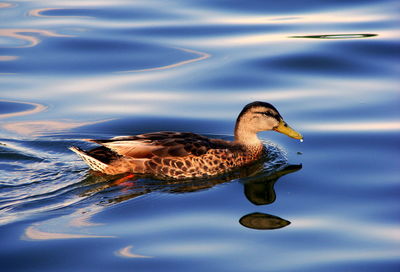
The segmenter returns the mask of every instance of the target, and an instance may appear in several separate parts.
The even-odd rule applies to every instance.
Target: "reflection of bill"
[[[263,213],[260,213],[256,212],[254,213],[248,214],[244,216],[239,220],[240,224],[248,228],[257,229],[259,230],[276,229],[282,228],[290,224],[290,222],[286,220],[276,216]]]

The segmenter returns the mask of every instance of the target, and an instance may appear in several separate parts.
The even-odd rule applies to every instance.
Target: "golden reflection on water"
[[[201,61],[207,59],[211,57],[211,55],[207,53],[202,52],[184,48],[174,48],[176,49],[185,52],[192,53],[198,55],[199,55],[199,57],[187,60],[164,66],[156,67],[145,69],[134,70],[120,71],[117,73],[139,72],[146,72],[153,71],[170,69],[189,64],[195,62]]]
[[[15,5],[10,3],[0,2],[0,8],[8,8],[16,6]]]
[[[10,61],[15,60],[19,58],[18,56],[0,56],[0,61]]]
[[[47,107],[43,105],[37,103],[27,102],[12,101],[6,100],[0,100],[2,102],[6,102],[13,103],[30,105],[34,107],[34,108],[29,110],[18,112],[10,113],[0,114],[0,119],[2,119],[19,116],[34,114],[38,113],[47,109]],[[1,61],[1,56],[0,59]]]
[[[89,122],[63,121],[49,121],[45,120],[37,121],[28,121],[10,122],[3,124],[2,123],[2,127],[7,130],[15,133],[24,135],[41,136],[50,133],[61,132],[88,125],[100,123],[112,120],[113,119],[108,119],[104,120]]]
[[[52,31],[48,30],[30,29],[26,29],[22,28],[20,29],[0,29],[0,36],[13,38],[16,39],[24,41],[28,43],[26,45],[14,46],[6,46],[8,47],[17,48],[32,47],[38,45],[41,41],[39,38],[32,35],[28,35],[27,33],[34,33],[50,37],[74,37],[71,35],[58,34]]]
[[[146,256],[138,254],[132,253],[131,250],[134,247],[132,246],[127,246],[117,251],[116,254],[118,256],[128,258],[152,258],[152,256]]]
[[[67,15],[43,15],[42,13],[47,11],[62,10],[67,10],[69,9],[61,8],[39,8],[41,9],[37,9],[29,11],[28,15],[30,16],[39,17],[47,17],[51,18],[58,17],[64,17],[81,18],[91,18],[91,16],[85,16]]]
[[[41,225],[34,225],[27,227],[22,238],[22,239],[31,240],[48,240],[65,239],[69,239],[90,238],[114,238],[114,236],[105,236],[95,235],[81,234],[63,233],[49,232],[40,230],[37,228]]]

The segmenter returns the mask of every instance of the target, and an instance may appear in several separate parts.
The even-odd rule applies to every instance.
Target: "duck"
[[[68,148],[79,155],[84,162],[94,171],[109,175],[125,174],[150,176],[157,179],[170,179],[177,180],[214,177],[247,166],[259,160],[266,155],[267,150],[257,134],[263,131],[275,131],[286,135],[294,139],[303,140],[303,136],[288,125],[275,107],[268,102],[255,101],[244,106],[236,120],[233,141],[209,138],[205,136],[189,132],[179,132],[165,131],[148,133],[131,136],[119,136],[108,139],[84,139],[100,146],[87,151],[75,146]]]

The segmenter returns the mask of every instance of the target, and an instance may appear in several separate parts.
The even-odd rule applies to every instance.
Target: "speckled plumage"
[[[69,148],[79,155],[93,170],[109,174],[129,173],[150,175],[157,178],[166,179],[182,179],[206,177],[219,175],[244,166],[259,159],[265,151],[263,144],[257,139],[256,132],[275,129],[281,120],[281,116],[273,106],[267,103],[259,102],[253,102],[245,107],[238,117],[235,132],[235,141],[227,141],[219,139],[211,139],[198,134],[183,132],[160,132],[150,133],[133,136],[121,136],[106,140],[87,140],[102,145],[89,151],[84,151],[76,147]]]

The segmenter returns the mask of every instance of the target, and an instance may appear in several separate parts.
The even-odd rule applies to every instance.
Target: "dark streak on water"
[[[9,271],[400,271],[399,194],[400,139],[398,5],[396,1],[359,0],[355,1],[320,0],[298,1],[232,1],[228,0],[206,1],[104,1],[87,0],[83,1],[35,1],[1,2],[0,55],[0,204],[1,270]],[[278,108],[289,124],[305,135],[305,143],[300,143],[273,132],[261,133],[271,153],[264,162],[219,178],[186,182],[167,182],[144,178],[121,180],[122,176],[111,177],[95,175],[67,148],[73,144],[88,148],[93,145],[80,140],[86,138],[100,138],[165,130],[190,131],[224,139],[232,139],[233,123],[242,106],[254,100],[269,101]]]

